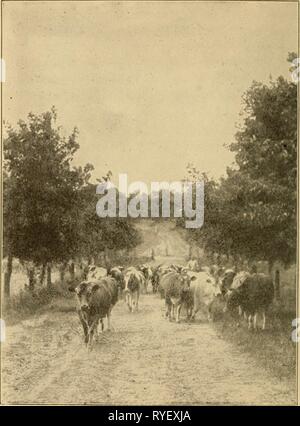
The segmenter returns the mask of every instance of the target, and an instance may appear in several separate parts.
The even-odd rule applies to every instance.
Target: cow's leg
[[[130,307],[130,311],[133,312],[134,305],[133,296],[130,292],[129,301]]]
[[[129,311],[132,312],[132,304],[131,295],[132,294],[128,293],[126,295],[126,301]]]
[[[239,312],[239,316],[242,316],[243,312],[241,306],[238,307]]]
[[[111,324],[110,320],[111,314],[111,309],[109,309],[107,316],[107,331],[111,331]]]
[[[263,319],[262,330],[265,330],[266,326],[266,313],[264,310],[262,313]]]
[[[175,319],[175,306],[172,302],[171,309],[171,317],[174,321]]]
[[[79,314],[79,318],[83,328],[84,334],[84,340],[85,344],[88,344],[88,325],[87,323],[82,316],[82,315]]]
[[[191,319],[192,315],[192,307],[188,306],[190,307],[187,307],[187,321]]]
[[[210,308],[211,307],[207,306],[207,318],[208,322],[211,322],[212,321],[212,317],[211,313]]]
[[[92,347],[93,339],[95,331],[96,327],[97,328],[99,320],[99,318],[95,318],[92,322],[90,326],[89,325],[88,338],[88,347],[91,351]]]
[[[250,330],[252,327],[252,316],[253,315],[249,314],[248,319],[248,329]]]
[[[136,311],[138,311],[138,307],[139,297],[139,291],[137,291],[135,295],[136,307]]]
[[[199,304],[194,304],[194,306],[192,312],[191,319],[193,319],[194,321],[197,312],[199,311]]]
[[[257,315],[258,315],[256,311],[253,317],[253,329],[256,330],[257,330]]]
[[[180,317],[181,305],[179,304],[176,309],[176,323],[179,323],[180,321]],[[174,308],[175,310],[175,307]]]
[[[168,311],[169,321],[172,321],[173,317],[173,307],[172,303],[169,303],[168,306]]]
[[[99,340],[99,329],[98,331],[99,322],[98,322],[95,327],[95,338],[98,343]]]
[[[170,314],[169,309],[169,305],[165,299],[165,318],[167,318]]]

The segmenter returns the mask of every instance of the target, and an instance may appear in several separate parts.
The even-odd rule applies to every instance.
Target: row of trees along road
[[[280,77],[276,81],[270,80],[268,84],[254,82],[248,91],[243,95],[243,123],[236,134],[235,141],[229,145],[229,149],[235,153],[235,164],[227,169],[227,174],[218,181],[209,178],[204,174],[200,174],[192,165],[188,169],[188,180],[205,179],[205,215],[204,226],[199,230],[190,230],[188,235],[191,240],[211,254],[215,253],[253,262],[260,260],[268,261],[270,270],[275,261],[279,261],[287,266],[296,261],[297,219],[296,221],[297,206],[297,84]],[[290,54],[289,60],[293,59],[296,55]],[[179,225],[184,226],[181,219]]]
[[[7,258],[7,265],[4,283],[4,292],[7,297],[10,293],[10,283],[14,258],[41,268],[41,281],[47,273],[47,284],[51,286],[51,265],[60,264],[63,272],[68,262],[95,257],[106,248],[131,248],[138,243],[138,235],[128,219],[100,219],[96,214],[96,185],[90,183],[92,165],[88,164],[83,167],[73,167],[72,162],[74,155],[79,148],[78,133],[76,127],[69,137],[62,136],[62,129],[56,125],[56,112],[53,107],[51,111],[38,115],[30,113],[27,121],[19,121],[17,129],[7,126],[4,142],[4,160],[3,189],[4,209],[3,213],[4,227],[4,254]],[[29,280],[29,289],[34,289],[34,267]]]

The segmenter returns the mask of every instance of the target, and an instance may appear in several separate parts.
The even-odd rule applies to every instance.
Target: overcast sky
[[[253,80],[267,81],[271,74],[275,79],[279,74],[289,78],[289,65],[286,61],[288,51],[297,51],[297,3],[251,3],[149,2],[128,2],[124,3],[92,2],[4,2],[3,55],[6,61],[6,81],[3,91],[4,118],[14,125],[19,118],[25,118],[30,111],[37,113],[49,110],[54,104],[58,111],[59,121],[68,132],[76,125],[79,129],[80,151],[75,159],[77,164],[92,163],[95,167],[94,177],[102,176],[110,168],[116,182],[119,173],[128,173],[130,181],[139,180],[146,182],[179,180],[184,177],[187,163],[192,162],[198,168],[215,177],[222,175],[234,158],[225,146],[233,140],[241,106],[241,96]]]

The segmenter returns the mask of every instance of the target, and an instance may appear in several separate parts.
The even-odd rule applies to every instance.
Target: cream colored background
[[[81,149],[76,159],[76,163],[92,162],[95,166],[94,178],[111,169],[116,179],[119,172],[129,173],[129,181],[178,180],[184,176],[187,163],[192,161],[199,169],[219,177],[234,158],[224,145],[232,142],[241,108],[241,96],[254,80],[267,81],[270,74],[275,78],[281,74],[289,79],[289,65],[286,61],[288,52],[297,50],[297,3],[261,2],[82,2],[3,2],[3,53],[7,66],[7,78],[3,93],[4,119],[13,124],[20,118],[25,118],[29,111],[39,113],[48,109],[53,105],[57,106],[60,122],[69,133],[74,124],[79,127]]]

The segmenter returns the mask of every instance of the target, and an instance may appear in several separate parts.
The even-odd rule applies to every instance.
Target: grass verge
[[[238,346],[243,351],[251,355],[261,365],[267,370],[280,379],[296,380],[296,343],[292,341],[291,335],[293,330],[292,321],[295,317],[295,313],[289,312],[281,312],[275,309],[269,314],[268,323],[266,330],[257,329],[257,331],[249,330],[244,319],[238,328],[236,325],[236,321],[218,322],[214,324],[219,334],[226,340]]]

